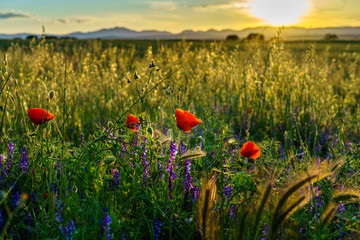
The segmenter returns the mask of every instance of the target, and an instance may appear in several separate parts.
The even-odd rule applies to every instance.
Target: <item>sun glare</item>
[[[310,6],[309,2],[306,0],[253,0],[251,4],[250,12],[256,17],[265,20],[269,24],[276,26],[288,25],[295,24],[301,19],[299,18],[305,15]]]

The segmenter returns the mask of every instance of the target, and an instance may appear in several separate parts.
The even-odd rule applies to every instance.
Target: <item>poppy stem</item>
[[[190,148],[190,142],[191,138],[190,135],[190,131],[188,134],[188,151]]]
[[[124,117],[127,112],[131,109],[138,103],[143,99],[150,93],[156,89],[159,85],[165,81],[171,76],[177,72],[183,67],[181,66],[174,71],[169,74],[164,78],[157,83],[152,88],[147,91],[141,96],[129,107],[125,110],[119,118],[115,121],[114,126]],[[109,130],[112,132],[114,127]]]

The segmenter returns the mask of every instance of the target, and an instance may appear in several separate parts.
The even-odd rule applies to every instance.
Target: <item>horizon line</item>
[[[108,28],[102,28],[85,32],[83,31],[74,31],[67,33],[62,34],[54,33],[32,33],[28,32],[8,33],[0,33],[2,35],[17,35],[21,34],[38,35],[54,35],[52,36],[68,35],[74,33],[88,33],[95,32],[103,30],[109,30],[119,28],[121,28],[136,32],[153,31],[170,33],[176,35],[176,34],[180,34],[186,31],[200,32],[217,31],[219,32],[224,31],[242,31],[247,29],[266,28],[279,28],[277,29],[286,28],[297,28],[309,30],[312,29],[317,29],[338,28],[356,28],[360,27],[360,25],[358,26],[339,26],[317,27],[303,27],[296,25],[281,26],[265,25],[261,25],[257,26],[251,27],[246,27],[239,30],[238,29],[224,28],[220,30],[219,30],[215,28],[209,28],[206,30],[201,30],[185,29],[179,32],[173,32],[165,30],[147,29],[139,30],[135,30],[127,27],[121,26],[116,26]]]

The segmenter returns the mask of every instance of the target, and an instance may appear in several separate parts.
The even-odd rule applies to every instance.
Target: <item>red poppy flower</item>
[[[55,116],[47,111],[39,108],[30,108],[28,111],[28,115],[31,121],[37,126],[40,124],[46,123],[47,122],[54,118],[55,118]]]
[[[246,142],[242,147],[240,151],[240,155],[244,157],[248,157],[253,159],[257,159],[260,155],[260,150],[258,146],[252,142]]]
[[[138,129],[136,128],[139,123],[140,123],[139,118],[135,117],[136,116],[129,114],[131,115],[128,115],[126,123],[127,127],[132,131],[136,131]]]
[[[198,119],[192,114],[186,111],[180,109],[176,109],[176,115],[177,125],[179,129],[184,131],[186,132],[190,132],[192,127],[193,127],[199,124],[200,123],[202,123],[202,121]]]

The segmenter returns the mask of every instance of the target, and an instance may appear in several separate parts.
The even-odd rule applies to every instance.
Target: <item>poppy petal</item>
[[[31,121],[37,126],[40,124],[46,123],[47,122],[54,118],[55,118],[55,116],[47,111],[39,108],[33,108],[28,110],[28,115]]]
[[[257,159],[260,155],[260,150],[258,146],[252,142],[246,142],[242,147],[240,151],[240,155],[244,157],[248,157],[253,159]]]
[[[129,114],[127,118],[126,124],[128,128],[132,131],[136,131],[136,127],[140,122],[138,118],[133,115]]]
[[[188,119],[189,121],[189,125],[190,123],[191,128],[194,127],[200,123],[202,123],[202,121],[198,119],[192,114],[186,111],[184,111],[184,113]]]
[[[189,120],[187,116],[184,111],[180,109],[176,109],[176,115],[177,125],[179,129],[184,131],[186,132],[190,132],[191,130],[191,126],[189,122]]]

